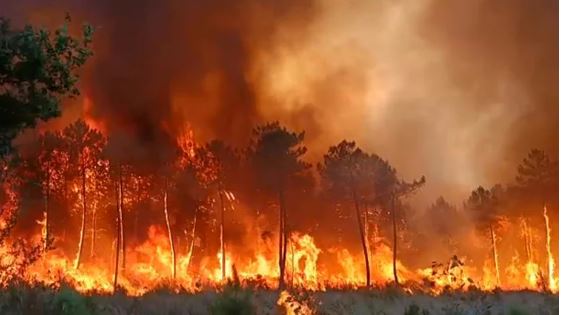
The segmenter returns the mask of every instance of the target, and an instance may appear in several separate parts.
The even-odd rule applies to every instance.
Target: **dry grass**
[[[24,284],[16,284],[0,291],[0,314],[15,315],[45,314],[80,315],[128,314],[151,315],[214,314],[219,315],[250,314],[286,314],[285,308],[276,304],[280,293],[269,290],[252,290],[235,287],[226,288],[221,292],[203,292],[196,294],[176,294],[163,289],[138,297],[129,297],[122,294],[83,296],[69,288],[55,289],[39,286],[30,287]],[[526,291],[485,293],[481,292],[450,293],[436,297],[423,294],[410,295],[395,290],[350,291],[349,290],[322,292],[291,292],[291,300],[310,307],[314,314],[328,315],[349,314],[423,315],[428,314],[463,315],[517,315],[530,314],[534,315],[559,314],[558,295]]]

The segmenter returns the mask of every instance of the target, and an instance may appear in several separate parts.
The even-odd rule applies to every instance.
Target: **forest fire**
[[[401,2],[356,0],[349,4],[334,0],[150,1],[64,1],[54,4],[31,0],[1,4],[8,18],[0,17],[0,313],[7,309],[14,314],[386,314],[549,314],[559,306],[559,209],[558,124],[557,57],[557,2],[473,1],[458,5],[439,0]]]
[[[368,187],[357,188],[354,193],[356,213],[366,245],[369,270],[366,274],[363,255],[343,243],[320,245],[316,242],[322,235],[293,229],[289,232],[280,228],[282,235],[278,244],[279,233],[269,229],[274,213],[253,212],[233,191],[245,192],[234,186],[238,173],[252,157],[239,158],[238,153],[218,142],[203,146],[194,142],[191,130],[182,133],[178,138],[174,160],[147,172],[136,164],[111,155],[109,139],[80,120],[59,132],[45,132],[37,140],[37,158],[32,158],[15,170],[6,169],[6,174],[14,174],[4,185],[3,226],[12,224],[14,209],[21,205],[21,191],[27,176],[37,176],[43,201],[34,226],[20,233],[15,225],[9,228],[31,240],[25,246],[34,247],[34,255],[11,250],[17,241],[5,235],[3,265],[26,268],[7,268],[3,277],[5,284],[16,276],[31,283],[40,282],[51,286],[70,285],[83,293],[102,292],[109,293],[120,289],[130,295],[141,295],[161,287],[177,291],[197,292],[209,288],[219,288],[234,280],[241,282],[244,286],[271,289],[281,286],[316,291],[347,288],[382,287],[394,284],[397,278],[401,287],[412,292],[418,291],[436,294],[451,290],[519,290],[524,289],[557,292],[558,284],[551,244],[551,229],[547,210],[544,206],[542,223],[546,234],[542,251],[535,247],[535,237],[527,219],[521,220],[522,234],[519,241],[528,255],[525,263],[516,252],[511,259],[499,255],[497,230],[504,235],[504,226],[515,224],[504,217],[490,224],[488,237],[492,250],[480,266],[467,264],[469,253],[458,252],[448,261],[421,268],[411,267],[401,258],[394,259],[390,238],[381,234],[379,224],[374,221],[383,219],[380,212],[373,212],[357,204],[384,206],[368,194]],[[253,152],[259,151],[259,141],[285,133],[275,123],[256,130]],[[284,258],[283,282],[279,284],[279,256],[274,247],[278,245]],[[484,202],[490,195],[481,189],[472,196],[475,204]],[[323,175],[336,162],[333,154],[319,170]],[[341,154],[355,145],[344,143],[330,152]],[[296,213],[288,217],[297,221]]]

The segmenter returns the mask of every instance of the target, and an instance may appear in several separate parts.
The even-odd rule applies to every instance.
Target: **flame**
[[[555,277],[555,262],[552,254],[551,247],[551,232],[548,214],[547,213],[547,208],[544,204],[544,209],[543,214],[545,222],[546,230],[546,244],[547,260],[548,282],[548,288],[555,293],[558,289],[558,281]]]
[[[0,271],[0,285],[7,285],[9,279],[18,276],[31,283],[39,282],[55,287],[68,284],[85,293],[97,292],[110,293],[115,289],[114,277],[118,271],[117,286],[129,295],[139,296],[163,286],[175,291],[197,292],[204,289],[221,287],[232,281],[239,281],[242,285],[269,288],[277,288],[279,275],[278,254],[274,247],[275,234],[263,238],[265,223],[260,216],[244,216],[246,210],[232,191],[224,190],[225,210],[242,219],[247,239],[235,242],[227,239],[224,252],[214,247],[203,248],[202,232],[197,227],[197,215],[193,219],[184,235],[172,232],[172,213],[167,212],[167,191],[162,194],[163,198],[150,196],[151,178],[129,173],[121,201],[112,203],[104,209],[101,195],[97,192],[103,184],[98,182],[93,171],[83,172],[84,179],[65,182],[64,171],[44,165],[49,177],[40,184],[54,192],[63,181],[71,197],[68,204],[70,214],[84,218],[94,217],[80,228],[80,242],[77,233],[68,238],[47,231],[53,224],[46,224],[51,215],[45,210],[35,226],[38,231],[30,238],[30,246],[50,238],[55,245],[54,249],[49,248],[23,271],[17,266],[24,266],[27,258],[24,252],[14,251],[18,237],[0,239]],[[528,260],[523,262],[516,252],[510,259],[502,250],[500,258],[495,247],[500,247],[503,237],[495,237],[495,231],[491,228],[493,254],[480,265],[468,264],[468,256],[454,256],[445,263],[434,262],[431,267],[413,269],[404,261],[396,260],[396,269],[403,288],[407,291],[420,290],[433,294],[440,294],[448,290],[467,290],[471,287],[487,290],[501,289],[508,290],[524,289],[558,291],[558,279],[555,274],[555,261],[551,247],[551,230],[547,208],[544,206],[543,216],[546,229],[545,248],[532,248],[532,230],[527,221],[522,221],[522,235]],[[331,288],[362,288],[365,284],[364,257],[360,251],[341,245],[318,246],[317,235],[293,230],[288,238],[286,265],[286,283],[289,288],[319,291]],[[121,246],[121,242],[114,239],[118,232],[99,229],[106,237],[92,238],[92,243],[84,242],[86,228],[90,228],[92,237],[96,232],[95,218],[96,212],[113,211],[116,203],[122,205],[127,216],[139,199],[157,199],[162,223],[150,225],[141,235]],[[378,224],[372,229],[368,229],[371,283],[377,288],[394,282],[392,245],[378,232]],[[14,185],[6,181],[2,186],[2,210],[0,214],[0,232],[13,225],[12,215],[16,213],[20,197]],[[197,164],[192,130],[188,130],[177,140],[183,152],[178,167]],[[277,302],[289,315],[297,310],[312,313],[306,302],[288,291],[282,291]],[[92,244],[90,250],[99,255],[82,256],[80,266],[76,262],[78,256],[88,244]],[[68,156],[61,152],[55,152],[50,158],[59,159],[62,165],[68,162]],[[101,160],[97,166],[108,172],[110,163]],[[546,262],[545,272],[539,268],[545,255]],[[219,237],[217,233],[206,237],[218,241]],[[83,214],[85,199],[88,203],[88,213]],[[210,234],[216,231],[211,228],[203,232]],[[503,274],[502,282],[498,282],[498,274]]]
[[[307,304],[309,303],[302,302],[296,297],[292,295],[287,291],[283,290],[280,294],[276,304],[284,308],[285,314],[290,315],[313,315],[313,309]]]

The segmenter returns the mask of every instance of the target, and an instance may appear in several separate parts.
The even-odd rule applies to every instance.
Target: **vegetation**
[[[73,37],[69,34],[67,23],[53,32],[46,29],[37,29],[30,25],[26,25],[23,29],[14,29],[7,19],[0,19],[0,155],[5,155],[12,149],[11,142],[23,129],[35,126],[38,120],[46,120],[60,115],[60,103],[64,97],[79,95],[79,91],[76,85],[78,78],[77,71],[93,53],[89,47],[92,41],[93,29],[90,25],[85,25],[80,39]]]

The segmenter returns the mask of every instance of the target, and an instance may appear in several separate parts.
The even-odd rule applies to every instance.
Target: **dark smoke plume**
[[[557,157],[558,145],[558,2],[553,0],[447,1],[443,0],[381,1],[356,0],[256,1],[249,0],[91,1],[70,0],[51,2],[32,0],[12,1],[0,0],[7,16],[25,22],[59,25],[66,10],[78,21],[87,21],[98,27],[95,46],[96,55],[84,73],[83,90],[94,102],[84,113],[102,123],[110,134],[118,134],[123,143],[151,157],[172,141],[189,123],[200,140],[222,138],[234,144],[244,144],[253,124],[276,119],[296,130],[305,130],[310,159],[318,159],[329,146],[345,138],[357,141],[360,146],[387,159],[407,178],[427,175],[427,185],[420,196],[427,205],[441,194],[454,203],[461,201],[475,186],[511,181],[517,164],[533,147],[546,150],[551,156]]]

